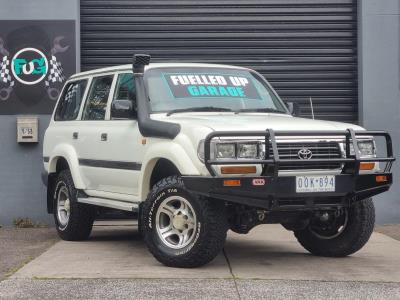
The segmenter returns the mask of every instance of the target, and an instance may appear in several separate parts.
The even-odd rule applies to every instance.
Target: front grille
[[[341,151],[338,142],[326,142],[304,142],[282,143],[277,142],[279,157],[281,159],[286,159],[299,160],[299,150],[304,149],[308,149],[312,152],[312,156],[309,160],[318,159],[324,159],[341,158]],[[280,165],[279,170],[300,170],[311,169],[322,170],[337,169],[341,168],[341,163],[332,163],[329,162],[325,163],[314,163],[286,165]],[[269,152],[271,158],[273,154],[271,146]]]

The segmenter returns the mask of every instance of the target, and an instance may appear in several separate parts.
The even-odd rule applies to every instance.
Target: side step
[[[122,201],[108,199],[104,198],[90,197],[80,197],[82,198],[78,198],[78,202],[88,204],[117,209],[132,212],[137,212],[139,207],[137,203],[126,202]]]

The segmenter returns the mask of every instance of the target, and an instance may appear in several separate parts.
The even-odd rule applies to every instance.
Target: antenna
[[[313,104],[311,96],[309,99],[311,108],[312,119],[315,119],[314,115]]]

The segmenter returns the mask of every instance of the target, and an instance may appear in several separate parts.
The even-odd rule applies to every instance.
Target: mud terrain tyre
[[[95,216],[95,207],[90,205],[79,203],[77,201],[77,195],[78,191],[75,188],[71,174],[69,170],[64,170],[59,173],[55,184],[54,201],[54,217],[57,230],[61,239],[71,241],[86,240],[89,236],[91,232]]]
[[[192,268],[202,266],[213,260],[221,251],[224,245],[228,228],[228,224],[226,216],[224,203],[216,200],[197,197],[188,192],[185,188],[182,179],[178,176],[171,176],[161,180],[154,185],[142,207],[142,229],[145,241],[149,250],[157,260],[167,266],[172,267]]]
[[[345,227],[341,231],[331,237],[326,237],[316,233],[311,229],[310,225],[303,229],[294,232],[297,239],[302,246],[311,253],[318,256],[333,257],[342,257],[350,255],[361,249],[368,241],[374,229],[375,215],[374,205],[373,204],[372,199],[364,199],[353,204],[350,208],[346,209],[347,219]]]

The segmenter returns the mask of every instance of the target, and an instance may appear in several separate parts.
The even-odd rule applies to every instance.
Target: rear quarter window
[[[75,120],[79,113],[80,108],[87,85],[87,79],[73,82],[68,83],[65,88],[56,109],[54,120],[57,121],[62,121]]]

